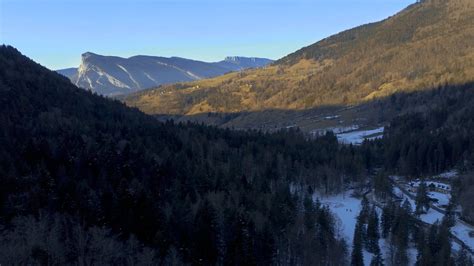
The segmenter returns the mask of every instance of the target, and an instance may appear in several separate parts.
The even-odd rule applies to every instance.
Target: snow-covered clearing
[[[312,196],[314,201],[319,200],[322,205],[328,206],[339,221],[338,222],[340,237],[344,238],[348,246],[349,254],[351,253],[354,231],[357,218],[361,209],[361,199],[355,198],[351,196],[353,191],[348,191],[342,194],[329,196],[322,196],[316,193]],[[389,254],[389,244],[382,237],[379,242],[383,257],[385,261]],[[407,250],[410,261],[410,265],[414,264],[416,260],[417,252],[415,248],[411,247]],[[364,265],[370,265],[373,255],[364,249],[363,253],[364,259]],[[379,209],[379,220],[381,212]]]
[[[346,241],[350,248],[351,247],[353,239],[354,232],[356,221],[360,211],[361,207],[361,200],[350,196],[353,191],[349,191],[342,194],[331,196],[326,197],[315,194],[313,195],[313,199],[315,202],[318,198],[322,205],[327,205],[339,220],[340,237],[343,237]]]
[[[337,134],[338,141],[344,144],[349,144],[358,145],[362,144],[365,139],[369,139],[372,140],[378,138],[382,138],[384,130],[384,126],[376,129],[368,130],[354,131],[345,133]]]

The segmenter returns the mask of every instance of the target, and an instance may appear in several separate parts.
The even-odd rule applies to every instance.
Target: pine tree
[[[371,261],[370,266],[384,266],[384,261],[381,254],[380,249],[379,247],[376,252],[374,254]],[[378,245],[377,246],[378,248]]]
[[[473,265],[471,257],[469,256],[464,247],[463,247],[459,252],[456,258],[455,262],[456,266],[471,266]]]
[[[207,199],[201,203],[199,208],[196,214],[194,225],[195,225],[195,238],[196,238],[193,256],[192,260],[195,260],[197,264],[211,265],[215,265],[217,261],[218,253],[218,233],[216,213],[213,207]]]
[[[256,251],[258,265],[272,265],[275,255],[275,241],[274,236],[269,223],[267,221],[263,227],[263,231],[258,234],[259,240],[261,240],[257,242],[261,245],[256,246],[257,252]]]
[[[392,225],[393,221],[394,211],[395,205],[391,201],[383,207],[382,212],[381,222],[382,228],[382,236],[383,238],[387,238],[390,232]]]
[[[436,252],[436,261],[442,265],[448,265],[452,264],[451,250],[452,250],[450,235],[450,230],[446,223],[442,223],[439,229],[437,238],[437,242],[440,243],[440,248],[438,252]]]
[[[386,198],[391,196],[393,190],[392,185],[389,180],[386,176],[380,173],[381,174],[377,174],[374,178],[374,192],[377,197],[381,199],[386,199]]]
[[[406,198],[402,205],[403,215],[404,215],[409,217],[412,213],[412,207],[410,203]]]
[[[454,210],[455,206],[455,205],[452,201],[452,199],[451,199],[445,211],[446,211],[444,216],[443,219],[442,224],[450,228],[454,226],[456,222],[456,218]]]
[[[411,213],[411,208],[410,203],[406,200],[402,205],[402,207],[397,209],[393,225],[391,237],[391,242],[394,244],[395,248],[394,260],[397,265],[406,265],[408,262],[408,257],[407,250],[409,239],[409,234],[411,221],[410,217]]]
[[[354,233],[353,243],[353,247],[351,257],[351,265],[354,266],[362,266],[364,265],[363,252],[363,223],[361,215],[359,215],[357,219],[357,221]]]
[[[378,246],[378,242],[380,237],[379,228],[379,222],[378,215],[375,209],[375,206],[373,206],[369,214],[368,221],[366,236],[366,247],[368,251],[375,254],[379,248]]]
[[[314,228],[316,223],[316,209],[314,204],[310,197],[305,197],[303,204],[304,206],[304,221],[306,229],[310,230]]]
[[[361,204],[362,205],[361,210],[359,215],[361,219],[363,224],[367,223],[367,220],[370,213],[370,205],[367,198],[365,197],[363,197]]]
[[[424,213],[425,210],[428,211],[430,206],[429,204],[430,198],[429,200],[428,194],[427,187],[425,182],[421,182],[417,190],[416,198],[415,199],[416,209],[415,213],[419,215],[419,214]]]

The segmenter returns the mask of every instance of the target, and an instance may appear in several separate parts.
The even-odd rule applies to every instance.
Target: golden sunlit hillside
[[[474,80],[474,2],[469,0],[451,0],[447,1],[424,1],[410,6],[399,13],[383,21],[362,26],[337,34],[287,56],[268,67],[227,74],[216,78],[187,83],[169,85],[137,93],[126,98],[125,102],[130,106],[134,106],[149,114],[193,115],[204,113],[221,113],[254,112],[268,110],[302,110],[331,105],[347,106],[366,102],[402,91],[407,92],[428,89],[451,84],[461,84]]]

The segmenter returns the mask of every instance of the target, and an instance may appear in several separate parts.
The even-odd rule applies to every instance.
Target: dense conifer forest
[[[356,180],[363,175],[364,158],[351,147],[340,147],[334,135],[328,134],[314,140],[307,140],[298,130],[273,134],[224,130],[202,125],[162,123],[122,104],[74,87],[67,79],[36,64],[11,47],[2,46],[0,52],[0,175],[2,182],[0,190],[0,214],[2,229],[0,256],[6,263],[35,264],[113,264],[146,263],[210,265],[218,263],[233,265],[298,264],[319,261],[323,264],[344,264],[347,244],[336,237],[333,218],[329,210],[290,192],[290,183],[310,183],[317,187],[324,187],[328,192],[342,189],[344,182],[338,176]]]
[[[311,198],[313,191],[328,194],[341,192],[350,187],[363,192],[367,185],[373,185],[378,194],[388,198],[391,192],[386,175],[401,174],[414,178],[456,168],[466,174],[472,170],[474,143],[474,94],[471,84],[444,87],[423,93],[393,95],[389,104],[401,106],[424,104],[424,108],[398,117],[390,123],[382,140],[370,141],[358,146],[340,145],[332,132],[312,139],[295,129],[271,133],[256,131],[237,131],[196,124],[161,123],[154,118],[120,103],[77,88],[65,78],[38,65],[8,45],[0,48],[0,205],[0,259],[4,264],[77,265],[274,265],[360,265],[362,245],[375,254],[373,265],[383,265],[377,239],[388,238],[394,249],[391,265],[406,265],[406,248],[411,241],[421,250],[418,260],[421,265],[465,265],[458,262],[467,258],[451,254],[447,220],[430,228],[419,226],[412,216],[413,212],[405,203],[386,205],[380,217],[366,202],[355,230],[354,243],[347,243],[340,237],[334,216],[329,209]],[[467,214],[474,213],[474,208],[469,203],[474,182],[467,175],[459,181],[457,197]],[[293,187],[304,188],[302,193],[294,193]],[[348,251],[348,245],[353,246],[351,255]],[[380,223],[382,235],[377,234]]]

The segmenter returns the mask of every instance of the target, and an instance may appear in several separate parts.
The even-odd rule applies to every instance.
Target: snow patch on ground
[[[458,176],[458,174],[457,170],[451,170],[440,174],[436,176],[433,177],[435,178],[444,178],[449,179],[454,178]]]
[[[333,116],[327,116],[323,118],[326,120],[332,120],[340,117],[340,115],[331,115]]]
[[[468,246],[469,246],[471,250],[474,250],[474,238],[469,236],[469,232],[474,231],[474,228],[471,226],[459,220],[458,219],[455,225],[451,230],[452,234],[459,238],[462,241]]]
[[[380,127],[372,130],[366,130],[349,132],[345,133],[337,134],[338,141],[344,144],[349,144],[358,145],[362,144],[365,139],[371,139],[382,138],[384,130],[384,127]]]
[[[310,133],[310,134],[315,135],[322,135],[326,133],[326,132],[330,132],[330,131],[336,134],[352,131],[359,129],[359,126],[357,125],[350,125],[352,126],[340,127],[332,127],[321,129],[312,130]]]
[[[428,191],[428,196],[433,199],[435,199],[438,201],[434,203],[437,207],[444,208],[449,204],[451,196],[450,195],[434,191],[430,191],[429,193]]]

